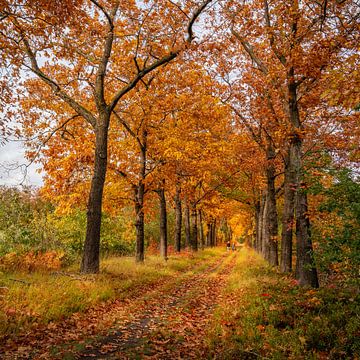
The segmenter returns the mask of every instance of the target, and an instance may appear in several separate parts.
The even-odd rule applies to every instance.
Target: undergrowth
[[[170,256],[167,262],[156,256],[149,256],[143,264],[136,264],[133,258],[127,257],[110,258],[103,260],[100,273],[95,275],[82,275],[75,271],[75,265],[61,271],[5,272],[0,273],[0,337],[11,336],[25,332],[37,326],[46,324],[53,321],[58,321],[70,317],[73,313],[84,311],[103,302],[126,298],[140,294],[147,288],[164,283],[168,280],[192,272],[200,271],[206,265],[208,260],[218,258],[223,251],[216,249],[207,249],[196,254],[186,253]]]
[[[206,340],[210,359],[216,355],[216,359],[353,359],[359,359],[360,349],[360,297],[358,291],[353,288],[339,288],[336,284],[316,290],[300,288],[295,281],[288,277],[283,276],[270,267],[252,251],[244,249],[239,256],[237,265],[229,280],[225,295],[225,301],[218,307],[213,320],[209,328]]]

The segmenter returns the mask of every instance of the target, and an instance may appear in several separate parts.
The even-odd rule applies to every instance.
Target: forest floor
[[[123,288],[119,294],[81,311],[77,311],[66,317],[45,323],[37,322],[13,334],[4,334],[0,340],[4,344],[0,348],[0,358],[9,359],[310,359],[357,359],[360,352],[358,337],[360,328],[358,314],[358,295],[351,290],[346,291],[333,288],[322,290],[301,289],[291,278],[282,276],[265,264],[258,255],[245,247],[233,252],[227,252],[222,248],[205,250],[203,254],[180,260],[170,258],[166,264],[155,262],[151,268],[158,276],[140,270],[144,280],[133,283],[130,289]],[[111,270],[106,275],[110,281]]]
[[[20,358],[67,359],[85,359],[102,358],[125,359],[150,357],[155,358],[199,358],[199,344],[204,335],[205,328],[221,296],[221,291],[226,284],[226,280],[233,269],[237,259],[237,252],[227,252],[222,249],[215,249],[203,259],[187,259],[187,268],[180,264],[180,269],[165,276],[160,280],[156,278],[135,283],[132,290],[119,298],[113,299],[92,307],[83,312],[76,312],[66,319],[54,321],[33,327],[29,327],[26,332],[3,337],[5,344],[2,356],[6,359]],[[31,281],[28,277],[24,282]]]

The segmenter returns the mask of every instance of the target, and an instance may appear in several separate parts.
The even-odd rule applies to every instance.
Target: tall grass
[[[360,329],[360,297],[358,291],[350,288],[346,289],[338,287],[334,284],[330,287],[317,290],[300,288],[295,281],[278,273],[267,265],[259,256],[250,250],[243,249],[240,255],[235,269],[228,282],[223,303],[219,304],[212,322],[208,330],[206,341],[210,358],[216,354],[216,359],[358,359],[360,352],[360,343],[359,339]]]
[[[196,254],[186,253],[178,255],[171,255],[167,262],[156,256],[148,256],[144,264],[136,264],[133,258],[127,257],[116,257],[105,259],[102,264],[100,273],[95,275],[82,275],[76,272],[77,264],[62,271],[24,273],[26,272],[6,272],[0,273],[0,336],[22,333],[35,326],[70,317],[75,312],[81,312],[103,302],[130,297],[166,283],[172,279],[187,275],[197,271],[208,265],[210,260],[218,258],[223,251],[219,249],[207,249]]]

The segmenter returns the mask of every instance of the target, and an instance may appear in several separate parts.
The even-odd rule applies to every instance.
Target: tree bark
[[[146,166],[147,136],[147,131],[143,129],[142,138],[142,144],[140,147],[140,163],[139,180],[135,190],[135,197],[134,197],[136,217],[135,228],[136,226],[136,262],[144,262],[144,210],[143,212],[144,204],[145,187],[144,183],[146,175]]]
[[[95,155],[94,172],[92,177],[89,197],[87,207],[87,222],[86,235],[83,254],[80,271],[83,273],[99,273],[100,238],[102,202],[107,166],[107,150],[108,130],[110,117],[109,114],[103,114],[102,119],[96,127],[95,130]]]
[[[136,239],[136,254],[135,256],[136,262],[144,262],[144,217],[143,208],[144,190],[144,186],[142,183],[135,186],[134,190],[134,198],[136,218],[135,217]]]
[[[303,129],[301,125],[297,100],[297,86],[294,80],[294,72],[292,68],[290,71],[290,78],[288,90],[289,92],[289,107],[290,119],[294,129],[294,132],[291,140],[294,150],[294,156],[290,156],[290,163],[292,160],[294,164],[290,164],[290,168],[294,167],[296,180],[295,183],[296,193],[295,198],[296,224],[297,263],[296,272],[296,276],[301,286],[307,286],[318,287],[317,273],[314,262],[310,228],[310,221],[307,212],[307,202],[306,191],[300,187],[300,183],[303,176],[302,167],[302,137],[301,133]]]
[[[258,252],[259,254],[263,254],[263,233],[264,213],[266,198],[264,194],[262,194],[260,200],[259,218],[258,227]]]
[[[197,213],[196,204],[192,204],[191,209],[191,239],[190,243],[191,245],[191,249],[194,251],[198,251],[198,239],[197,220]]]
[[[281,253],[281,260],[280,269],[282,273],[287,273],[292,271],[292,258],[294,218],[295,194],[295,184],[296,180],[293,156],[294,158],[294,145],[292,142],[290,145],[289,152],[285,166],[284,185],[284,203],[282,221]]]
[[[167,259],[167,248],[168,244],[167,237],[167,215],[166,204],[165,191],[163,186],[162,188],[157,191],[159,197],[160,203],[160,254],[166,261]]]
[[[203,221],[202,210],[200,210],[198,211],[199,217],[199,233],[200,247],[203,251],[205,245],[204,232],[203,225]]]
[[[255,251],[259,252],[260,250],[260,233],[259,229],[260,213],[260,202],[258,199],[255,203],[254,209],[255,215],[255,224],[254,235],[255,233],[254,247]]]
[[[278,266],[278,217],[276,205],[275,175],[276,171],[273,161],[275,157],[275,153],[273,148],[270,144],[267,149],[267,156],[268,164],[266,169],[267,183],[267,201],[266,226],[268,227],[267,234],[268,232],[267,256],[267,260],[270,264],[274,266]]]
[[[179,184],[176,184],[175,206],[175,218],[176,216],[175,223],[175,251],[180,252],[181,250],[181,242],[182,222],[182,205],[180,195],[181,189]]]
[[[298,192],[296,202],[296,213],[298,213],[296,225],[297,251],[296,274],[296,278],[299,282],[299,286],[310,286],[315,288],[319,287],[317,272],[314,261],[309,219],[307,215],[308,208],[306,191],[301,188]]]
[[[269,245],[269,236],[268,217],[268,200],[267,191],[263,196],[263,202],[262,223],[262,230],[261,249],[261,253],[264,258],[264,259],[268,259]]]
[[[210,246],[216,246],[217,244],[217,238],[216,234],[217,232],[216,219],[215,219],[212,224],[211,239],[211,243],[212,245]]]
[[[207,247],[211,247],[212,245],[211,241],[212,231],[212,224],[213,223],[209,222],[207,224],[206,244]]]
[[[186,202],[185,207],[185,215],[184,213],[185,219],[185,247],[189,247],[191,242],[191,237],[190,218],[190,209],[188,204]]]

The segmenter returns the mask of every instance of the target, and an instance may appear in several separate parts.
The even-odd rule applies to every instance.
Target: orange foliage
[[[63,258],[65,253],[56,251],[47,251],[45,252],[30,252],[23,254],[18,254],[14,252],[9,253],[4,256],[0,258],[0,268],[3,268],[4,270],[33,272],[34,271],[42,271],[57,270],[61,268]]]

